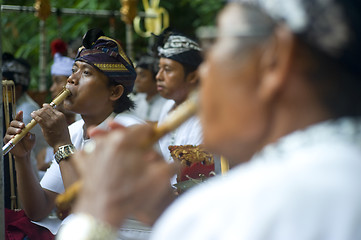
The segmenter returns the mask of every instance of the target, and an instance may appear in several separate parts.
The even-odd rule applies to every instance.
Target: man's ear
[[[199,81],[199,77],[198,70],[194,70],[196,71],[193,71],[187,74],[186,79],[186,81],[192,84],[197,84]]]
[[[119,84],[119,85],[112,86],[111,88],[110,95],[110,99],[111,101],[115,101],[119,99],[122,95],[124,91],[124,87],[123,86]]]
[[[286,28],[281,26],[275,31],[275,35],[271,41],[266,45],[265,50],[261,56],[260,71],[261,72],[259,90],[259,94],[262,99],[267,101],[277,95],[287,83],[288,78],[292,63],[292,58],[294,57],[295,39],[291,32]]]

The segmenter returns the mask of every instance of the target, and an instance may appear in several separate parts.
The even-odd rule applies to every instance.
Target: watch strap
[[[55,151],[54,157],[56,161],[58,164],[63,160],[68,158],[75,153],[75,149],[76,150],[73,144],[68,144],[66,145],[60,146],[56,152]]]

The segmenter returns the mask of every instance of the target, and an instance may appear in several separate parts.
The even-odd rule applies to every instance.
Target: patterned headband
[[[198,44],[194,41],[184,36],[176,35],[174,35],[169,37],[162,48],[160,45],[158,48],[158,53],[163,56],[167,58],[176,55],[192,50],[198,51],[202,51]]]
[[[7,78],[10,80],[13,80],[15,84],[20,85],[27,87],[29,86],[30,80],[30,67],[31,66],[26,63],[22,62],[22,60],[14,58],[11,54],[5,53],[4,52],[3,57],[2,74]],[[9,59],[4,59],[7,58]]]
[[[121,84],[124,88],[126,94],[130,93],[133,89],[134,83],[136,77],[136,73],[132,63],[116,40],[106,37],[102,31],[98,29],[91,29],[86,34],[83,39],[83,45],[78,51],[75,61],[83,61],[93,66],[102,72],[108,77],[110,81],[117,84]]]
[[[166,30],[158,36],[157,35],[158,40],[155,46],[155,50],[159,57],[163,57],[171,59],[181,63],[182,64],[198,67],[202,61],[201,51],[202,51],[198,44],[198,43],[183,35],[179,33],[170,31],[171,30]]]

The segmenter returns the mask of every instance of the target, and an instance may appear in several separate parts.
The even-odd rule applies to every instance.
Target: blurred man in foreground
[[[146,126],[114,131],[108,134],[92,132],[99,135],[92,149],[76,155],[79,169],[83,177],[84,184],[75,209],[77,214],[63,230],[60,239],[71,239],[72,234],[78,233],[77,239],[82,239],[92,232],[101,233],[105,236],[111,236],[112,229],[120,225],[126,216],[137,213],[140,218],[149,222],[156,221],[151,239],[257,239],[287,240],[292,239],[338,239],[347,240],[360,239],[361,195],[361,119],[361,70],[358,58],[361,52],[359,42],[361,38],[360,25],[361,7],[358,1],[323,1],[311,0],[265,1],[237,1],[228,5],[219,15],[216,41],[207,54],[201,70],[202,79],[201,94],[201,118],[204,129],[204,142],[212,151],[225,155],[235,167],[224,177],[217,177],[207,183],[192,189],[168,206],[173,201],[166,180],[172,173],[172,165],[167,164],[149,149],[142,148],[144,141],[151,136],[153,130]],[[108,172],[107,179],[101,177]],[[121,187],[115,182],[122,182]]]

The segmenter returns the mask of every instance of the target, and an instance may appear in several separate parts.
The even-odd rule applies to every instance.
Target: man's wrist
[[[14,154],[15,163],[18,164],[27,165],[31,165],[31,156],[30,152],[26,154],[21,156],[15,156]]]
[[[57,150],[54,155],[54,158],[58,164],[63,160],[68,158],[75,153],[76,148],[72,145],[74,144],[65,144],[67,145],[60,146]]]

